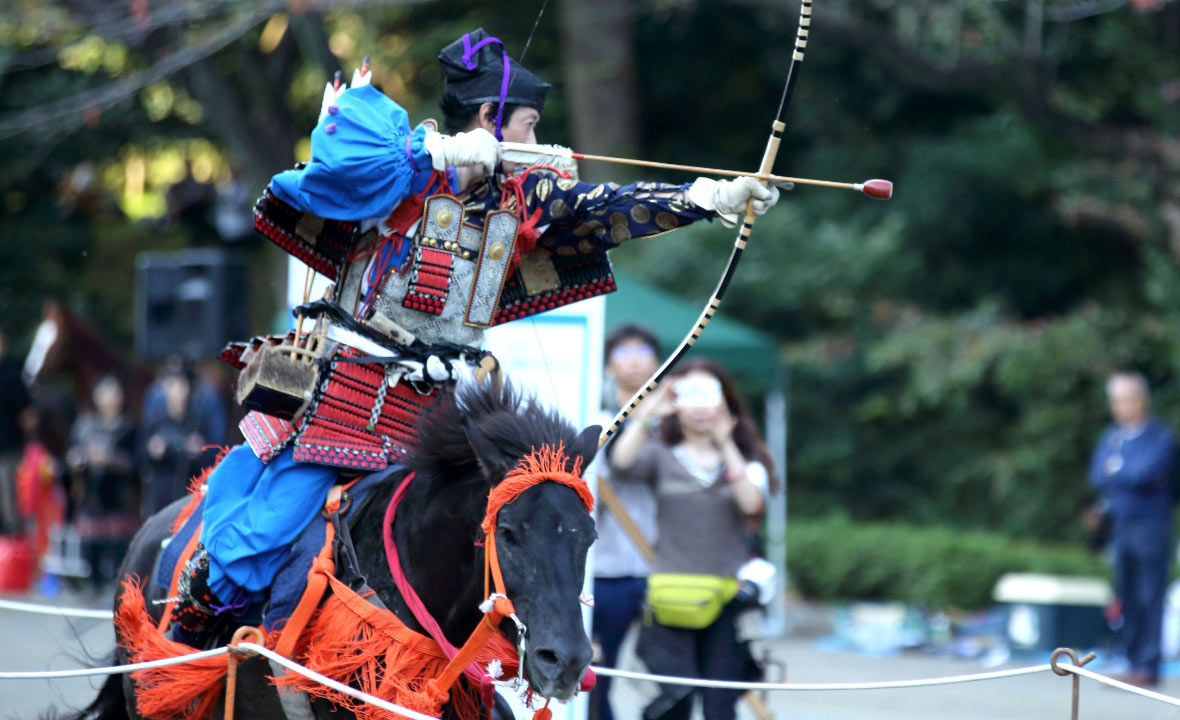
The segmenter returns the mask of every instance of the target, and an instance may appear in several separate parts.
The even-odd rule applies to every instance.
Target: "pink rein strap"
[[[404,479],[395,492],[386,510],[383,526],[383,539],[388,565],[396,586],[417,621],[450,659],[456,656],[459,650],[448,641],[441,629],[410,584],[402,569],[397,548],[393,538],[392,529],[397,507],[406,494],[415,475],[412,471]],[[486,672],[473,660],[464,670],[464,674],[480,687],[490,679]]]

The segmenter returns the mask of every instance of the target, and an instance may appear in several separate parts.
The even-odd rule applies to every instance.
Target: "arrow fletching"
[[[369,56],[365,56],[361,66],[355,69],[352,78],[351,86],[354,88],[362,87],[371,83],[371,71],[369,65]]]
[[[502,160],[518,164],[530,166],[537,165],[547,165],[561,167],[569,165],[573,159],[573,152],[568,148],[553,144],[536,144],[509,142],[501,142]]]
[[[333,81],[327,83],[325,89],[320,111],[317,121],[317,123],[323,120],[325,116],[329,113],[329,109],[343,92],[348,89],[347,85],[342,83],[342,73],[338,70],[335,74]]]

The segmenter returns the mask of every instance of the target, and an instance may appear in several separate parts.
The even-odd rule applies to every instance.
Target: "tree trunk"
[[[580,0],[560,0],[559,7],[566,98],[569,108],[570,140],[575,150],[590,153],[628,156],[636,152],[638,143],[636,89],[634,70],[634,38],[635,10],[630,0],[601,0],[591,3]],[[608,173],[617,174],[617,169],[609,170],[600,163],[583,162],[580,168],[583,178],[604,180]]]

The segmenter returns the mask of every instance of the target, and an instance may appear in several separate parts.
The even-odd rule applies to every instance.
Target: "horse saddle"
[[[303,595],[308,583],[308,574],[326,542],[328,523],[318,516],[301,533],[289,549],[287,557],[280,567],[264,601],[243,609],[235,618],[238,625],[262,625],[269,629],[281,628],[291,616]],[[348,522],[365,505],[373,490],[403,468],[395,464],[382,471],[363,476],[347,489],[348,501],[342,503],[339,513],[340,527],[335,534],[338,539],[337,575],[347,583],[357,582],[358,577],[352,544],[347,528]],[[154,582],[168,593],[168,597],[174,596],[177,576],[192,555],[201,531],[204,501],[202,496],[195,508],[176,531],[157,558]]]

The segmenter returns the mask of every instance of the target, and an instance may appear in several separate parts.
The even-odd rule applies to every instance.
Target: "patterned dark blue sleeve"
[[[538,245],[562,255],[584,254],[612,249],[632,238],[658,235],[699,220],[712,219],[715,214],[697,207],[684,198],[688,186],[653,182],[638,182],[622,186],[615,183],[592,184],[560,177],[554,173],[533,170],[524,179],[525,204],[531,216],[538,208],[542,213],[536,226],[547,228],[539,240]]]

